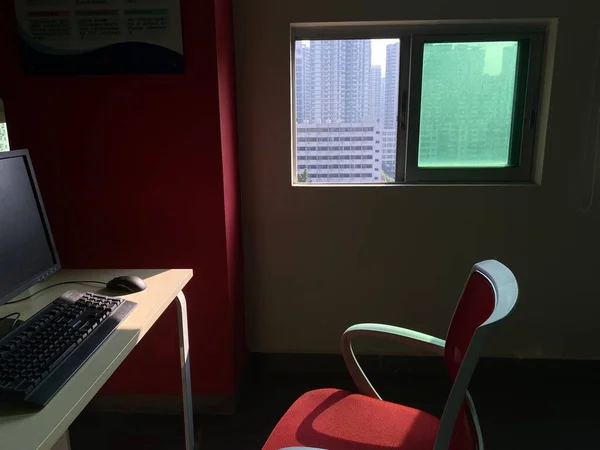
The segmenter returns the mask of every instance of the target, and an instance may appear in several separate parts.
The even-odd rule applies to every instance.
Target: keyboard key
[[[33,385],[28,380],[24,379],[21,382],[15,386],[13,390],[18,393],[20,393],[24,396],[33,390]]]
[[[82,324],[82,320],[78,317],[77,317],[68,322],[68,326],[72,327],[73,328],[78,328],[78,326]]]
[[[2,386],[2,390],[9,392],[12,392],[14,389],[15,385],[14,380],[10,379],[11,380],[7,380],[6,383]]]

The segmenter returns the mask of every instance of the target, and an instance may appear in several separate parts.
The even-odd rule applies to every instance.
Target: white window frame
[[[532,183],[535,154],[536,136],[539,126],[538,122],[544,49],[549,24],[536,22],[522,23],[449,23],[440,22],[433,24],[397,25],[364,23],[356,24],[291,24],[292,133],[292,164],[293,184],[306,185],[298,182],[296,164],[295,43],[302,40],[379,39],[400,39],[398,119],[396,150],[396,183],[356,183],[356,185],[381,184],[455,183],[459,184],[494,183]],[[418,167],[418,149],[422,69],[424,44],[429,42],[510,41],[519,40],[519,50],[517,62],[517,78],[515,88],[515,109],[513,113],[513,129],[511,137],[510,166],[498,168],[428,168]]]

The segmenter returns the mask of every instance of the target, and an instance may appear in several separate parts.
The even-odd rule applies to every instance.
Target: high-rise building
[[[370,79],[371,86],[370,97],[369,114],[369,118],[376,120],[383,118],[383,93],[382,72],[382,68],[378,64],[371,67],[371,81]]]
[[[382,164],[382,169],[387,176],[395,180],[396,178],[396,169],[397,137],[396,139],[397,131],[395,130],[382,130],[382,144],[381,148]]]
[[[384,129],[391,130],[397,130],[398,99],[399,89],[399,55],[400,43],[394,43],[386,45],[386,59],[384,105]]]
[[[343,113],[342,122],[349,123],[359,123],[364,121],[368,118],[369,112],[371,85],[371,40],[361,39],[363,40],[348,40],[342,41],[343,48],[341,56],[344,63],[341,68],[345,83],[346,99]]]
[[[386,45],[386,66],[384,82],[384,104],[382,140],[382,169],[389,178],[396,179],[396,166],[397,126],[399,87],[399,43]]]
[[[296,118],[297,122],[302,123],[311,119],[312,115],[312,93],[313,93],[311,81],[310,47],[304,43],[298,42],[295,49],[295,86]]]
[[[296,99],[297,107],[296,116],[298,122],[323,123],[361,123],[369,117],[371,86],[371,40],[327,40],[325,41],[311,41],[310,45],[300,42],[296,42]]]
[[[381,87],[381,115],[382,127],[383,125],[383,117],[385,113],[385,95],[386,79],[383,72],[382,71],[382,76],[380,81]]]

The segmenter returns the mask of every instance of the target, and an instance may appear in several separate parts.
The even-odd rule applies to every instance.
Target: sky
[[[386,61],[386,46],[394,43],[398,42],[398,39],[372,39],[371,42],[371,57],[372,65],[378,65],[382,66],[382,75],[386,76],[385,75]]]

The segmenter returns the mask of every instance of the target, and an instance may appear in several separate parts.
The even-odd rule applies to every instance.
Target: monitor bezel
[[[54,262],[52,266],[44,270],[20,284],[0,298],[0,306],[5,304],[18,296],[31,287],[47,278],[59,270],[61,266],[57,250],[48,219],[33,167],[31,158],[28,150],[12,150],[5,152],[0,152],[0,160],[12,158],[24,158],[28,174],[34,193],[43,224]]]

